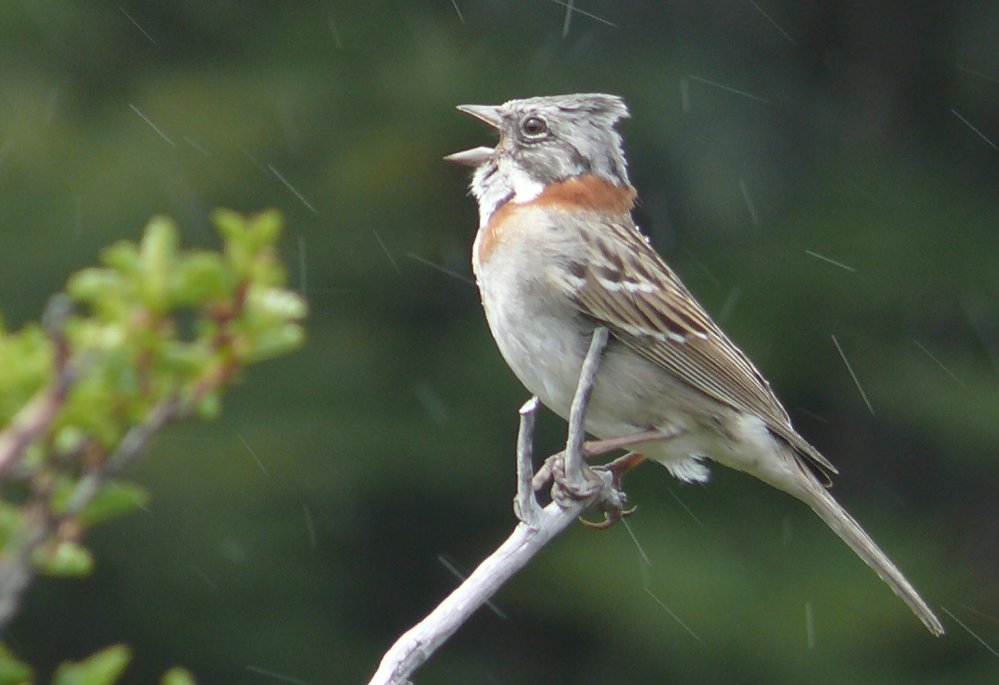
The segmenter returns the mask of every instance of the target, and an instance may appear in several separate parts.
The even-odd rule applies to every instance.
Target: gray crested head
[[[500,140],[494,149],[480,147],[450,155],[445,159],[476,167],[471,189],[479,202],[483,221],[507,200],[526,201],[537,195],[546,185],[591,173],[618,186],[630,186],[620,134],[614,129],[618,121],[629,117],[628,109],[621,97],[605,94],[570,94],[511,100],[499,106],[463,105],[457,108],[499,129]]]
[[[628,185],[627,167],[622,148],[622,141],[614,126],[618,121],[630,115],[622,99],[616,96],[600,94],[575,94],[512,100],[500,106],[500,144],[496,147],[500,155],[508,155],[536,181],[545,184],[591,173],[619,185]]]

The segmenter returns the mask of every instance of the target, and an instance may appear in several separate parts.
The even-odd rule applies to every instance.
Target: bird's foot
[[[609,528],[621,519],[631,515],[636,511],[637,507],[627,508],[627,496],[622,487],[622,477],[634,468],[646,458],[642,454],[630,452],[607,464],[592,467],[597,474],[609,476],[609,480],[598,502],[604,514],[604,519],[600,521],[591,521],[581,517],[580,522],[585,526],[593,529],[602,530]]]
[[[604,481],[590,468],[584,464],[580,464],[580,469],[575,475],[566,471],[565,452],[561,452],[547,459],[546,464],[550,470],[552,487],[551,494],[553,500],[562,504],[567,505],[574,501],[586,500],[595,496],[605,485]]]

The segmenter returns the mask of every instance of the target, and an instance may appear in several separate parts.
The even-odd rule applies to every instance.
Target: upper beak
[[[473,167],[477,167],[491,160],[495,154],[495,149],[484,146],[474,148],[444,156],[445,161],[456,163]],[[458,105],[458,110],[471,115],[498,129],[501,122],[498,106],[478,105]]]
[[[457,105],[458,110],[471,115],[498,129],[501,122],[501,117],[499,113],[500,106],[478,105]]]

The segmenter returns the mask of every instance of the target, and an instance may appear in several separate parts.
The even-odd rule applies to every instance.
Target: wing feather
[[[734,409],[759,416],[773,433],[783,439],[825,476],[837,472],[834,466],[793,429],[788,415],[759,371],[717,326],[629,218],[603,225],[599,231],[588,231],[587,238],[594,240],[590,262],[571,266],[572,275],[557,280],[581,312],[604,325],[628,347],[710,397]]]

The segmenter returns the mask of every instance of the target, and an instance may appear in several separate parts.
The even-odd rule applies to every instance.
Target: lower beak
[[[477,167],[492,160],[495,154],[495,149],[485,146],[482,146],[448,155],[443,158],[446,161],[472,167]]]

